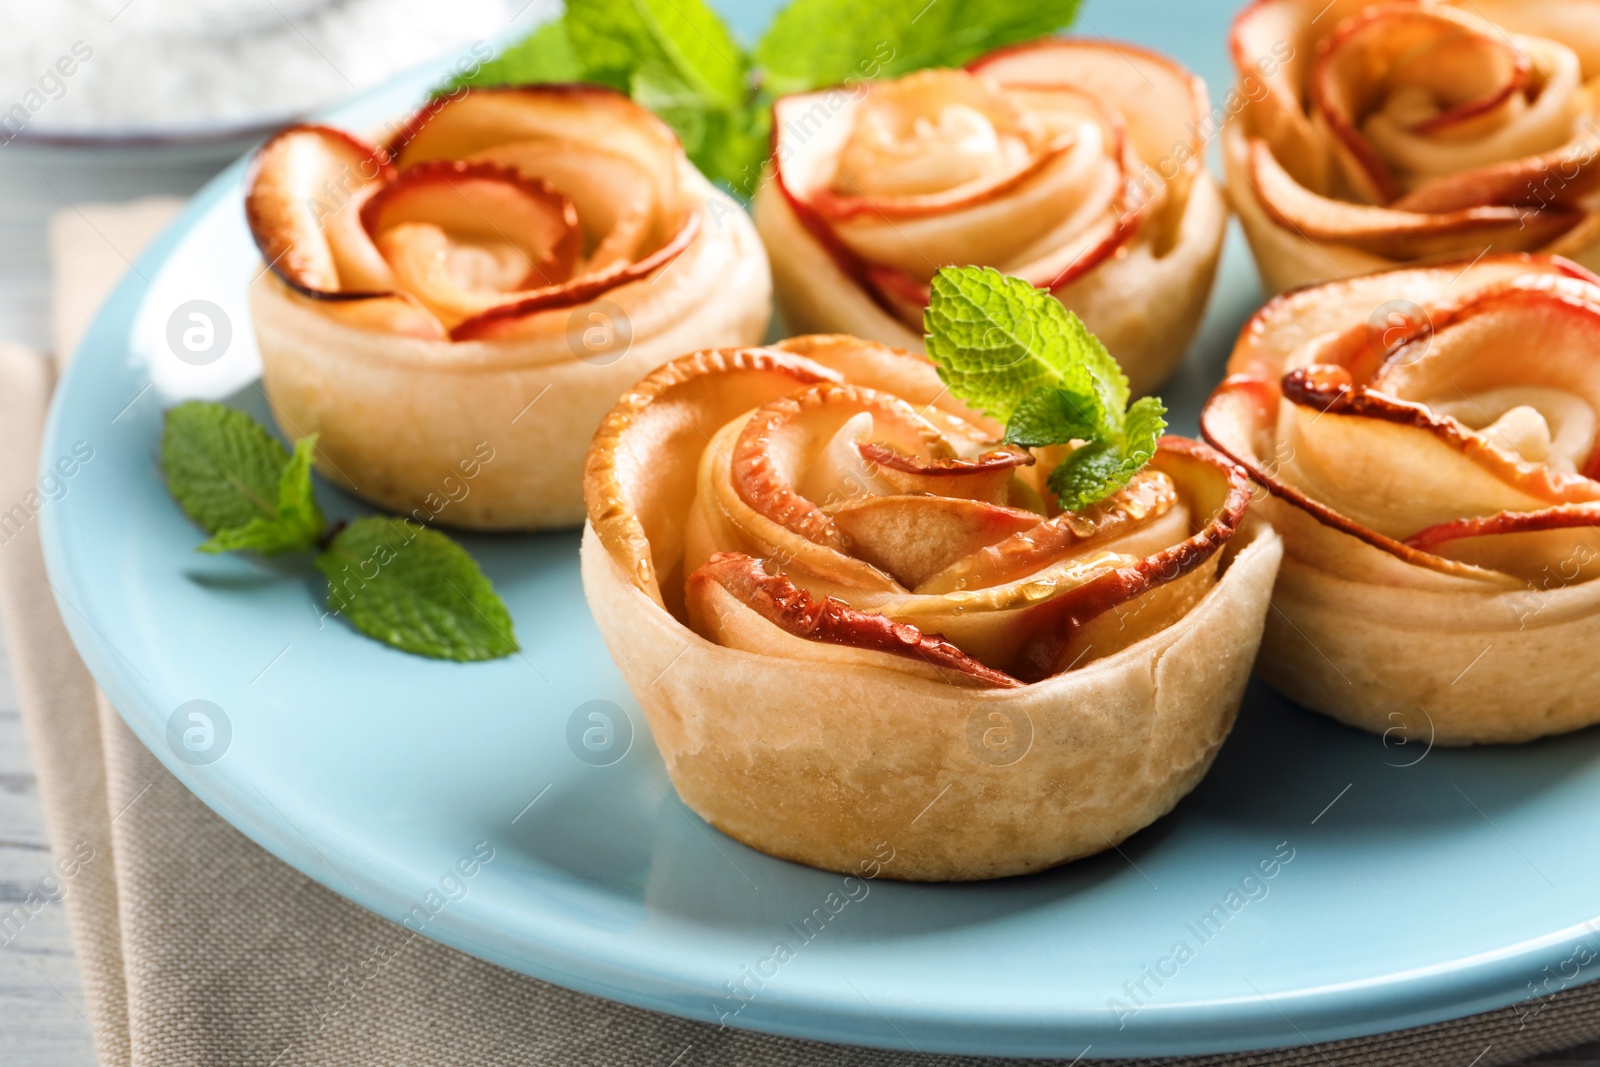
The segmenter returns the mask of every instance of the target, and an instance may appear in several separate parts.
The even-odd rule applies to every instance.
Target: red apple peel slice
[[[277,134],[259,149],[246,177],[246,217],[257,247],[271,270],[289,286],[307,296],[356,300],[381,293],[342,291],[335,255],[324,232],[324,219],[346,208],[351,198],[367,185],[388,180],[394,172],[384,151],[339,130],[319,125],[296,125]]]
[[[502,242],[517,247],[529,261],[529,269],[517,289],[552,287],[568,280],[582,250],[582,236],[574,203],[545,180],[527,178],[514,169],[483,162],[437,161],[410,167],[370,197],[361,208],[362,225],[373,238],[405,223],[434,225],[448,233]]]
[[[757,559],[741,553],[718,553],[687,578],[687,597],[691,605],[712,605],[708,587],[715,584],[787,634],[809,640],[911,659],[992,688],[1019,688],[1023,683],[1009,674],[989,668],[935,635],[927,635],[911,624],[893,622],[882,615],[859,612],[834,597],[815,598],[781,575],[768,574]]]

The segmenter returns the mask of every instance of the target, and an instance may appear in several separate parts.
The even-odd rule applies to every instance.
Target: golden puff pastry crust
[[[594,87],[552,85],[480,90],[434,101],[379,148],[327,127],[294,126],[266,143],[254,163],[246,205],[249,222],[267,265],[250,294],[266,391],[282,429],[295,437],[318,432],[318,470],[367,500],[402,514],[468,528],[526,530],[581,522],[581,463],[589,436],[617,395],[647,370],[690,347],[758,342],[770,318],[770,280],[764,250],[747,216],[694,170],[668,127],[622,95]]]
[[[1205,438],[1243,465],[1267,491],[1257,506],[1285,540],[1285,555],[1257,671],[1287,696],[1348,723],[1407,740],[1453,744],[1522,741],[1600,722],[1600,696],[1593,685],[1592,652],[1600,631],[1600,438],[1600,280],[1569,261],[1507,253],[1456,264],[1379,274],[1293,292],[1268,303],[1244,329],[1230,361],[1230,373],[1202,412]]]
[[[1135,393],[1148,392],[1173,372],[1198,327],[1213,281],[1226,218],[1224,200],[1204,167],[1204,125],[1210,113],[1204,83],[1170,60],[1130,45],[1079,39],[1049,39],[996,51],[959,70],[925,70],[896,79],[781,98],[775,106],[773,177],[757,195],[753,213],[772,258],[779,308],[790,330],[845,333],[919,350],[929,282],[938,266],[988,265],[1046,288],[1081,317],[1123,367]]]
[[[1127,487],[1080,513],[1060,513],[1040,492],[1045,456],[994,443],[998,428],[952,399],[925,358],[853,337],[802,336],[769,348],[702,351],[670,362],[626,393],[601,426],[585,464],[589,523],[581,552],[585,591],[602,634],[644,711],[680,796],[709,822],[756,849],[829,870],[852,871],[886,842],[897,857],[884,875],[909,880],[976,880],[1034,871],[1106,849],[1165,813],[1201,779],[1231,727],[1255,652],[1281,547],[1269,528],[1244,526],[1250,488],[1243,472],[1204,444],[1171,437]]]
[[[1231,38],[1239,116],[1226,127],[1224,150],[1229,190],[1269,292],[1382,270],[1496,252],[1535,252],[1568,256],[1590,268],[1600,264],[1600,112],[1591,81],[1600,73],[1600,22],[1587,0],[1255,0],[1237,15]]]

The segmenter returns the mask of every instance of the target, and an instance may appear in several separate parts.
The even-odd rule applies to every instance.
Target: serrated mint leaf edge
[[[344,618],[360,633],[397,650],[429,658],[463,662],[480,662],[502,658],[521,651],[510,612],[477,562],[465,548],[443,533],[403,518],[372,515],[355,520],[332,539],[328,547],[315,558],[314,565],[330,582],[325,602],[329,611]],[[407,545],[418,538],[429,538],[439,547],[447,546],[472,567],[472,579],[478,586],[478,592],[491,600],[498,619],[483,615],[483,620],[493,634],[488,648],[454,649],[438,644],[425,644],[369,624],[366,616],[337,601],[336,582],[352,563],[358,566],[365,560],[362,556],[342,550],[343,539],[363,537],[370,527],[378,523],[411,535]],[[482,614],[482,610],[465,589],[455,589],[470,608]]]
[[[255,518],[272,519],[276,513],[276,499],[257,492],[255,488],[242,482],[237,475],[224,469],[216,458],[183,441],[180,435],[186,432],[185,421],[192,417],[214,418],[217,429],[232,421],[259,436],[255,444],[265,445],[273,451],[271,461],[277,465],[277,477],[280,487],[283,471],[290,460],[290,453],[267,428],[247,412],[213,401],[190,400],[170,408],[164,413],[158,460],[169,494],[186,517],[211,536],[229,527],[207,525],[207,519],[190,506],[195,496],[194,486],[176,481],[173,460],[178,449],[187,449],[205,458],[256,510]]]

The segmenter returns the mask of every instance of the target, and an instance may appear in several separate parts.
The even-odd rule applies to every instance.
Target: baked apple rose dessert
[[[1245,466],[1270,495],[1258,504],[1287,546],[1257,670],[1292,699],[1352,724],[1408,740],[1453,744],[1520,741],[1600,722],[1592,654],[1600,634],[1600,450],[1600,279],[1564,260],[1503,253],[1460,264],[1370,276],[1281,296],[1260,311],[1241,335],[1226,379],[1203,410],[1205,438]]]
[[[1589,267],[1600,265],[1600,135],[1591,80],[1600,74],[1600,26],[1587,3],[1558,0],[1333,0],[1259,0],[1242,10],[1232,30],[1232,52],[1250,101],[1225,135],[1229,189],[1269,291],[1436,260],[1497,252],[1540,252],[1568,256]]]
[[[1172,372],[1198,327],[1213,280],[1226,218],[1222,197],[1204,167],[1201,133],[1210,119],[1204,83],[1171,61],[1133,46],[1086,40],[1050,39],[994,51],[961,69],[931,69],[849,90],[833,89],[779,98],[774,108],[773,178],[756,196],[755,219],[771,253],[780,311],[791,331],[843,332],[915,350],[921,346],[922,319],[935,269],[952,264],[988,265],[1050,291],[1098,336],[1127,373],[1135,393],[1147,392]]]
[[[647,370],[690,348],[758,343],[770,318],[770,278],[763,248],[747,216],[692,168],[670,128],[623,95],[584,85],[483,88],[433,101],[381,148],[326,126],[292,126],[263,145],[248,181],[247,219],[268,267],[251,290],[266,393],[283,428],[296,437],[319,433],[318,469],[364,499],[415,518],[474,528],[517,529],[576,524],[582,520],[581,465],[588,438],[617,395]]]
[[[701,351],[666,364],[627,393],[600,426],[584,477],[590,521],[581,551],[585,590],[599,627],[646,715],[680,796],[709,822],[758,850],[826,869],[851,872],[885,842],[895,850],[887,876],[912,880],[983,879],[1034,871],[1106,849],[1165,813],[1202,778],[1231,726],[1255,652],[1281,548],[1269,528],[1242,526],[1250,494],[1245,474],[1206,445],[1161,434],[1161,405],[1148,399],[1127,409],[1128,385],[1102,347],[1044,291],[973,268],[941,271],[933,283],[928,360],[843,334],[799,337],[768,348]]]

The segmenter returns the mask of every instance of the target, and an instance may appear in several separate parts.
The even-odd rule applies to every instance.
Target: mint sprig
[[[796,0],[780,12],[753,51],[744,47],[704,0],[567,0],[564,14],[474,70],[453,80],[446,88],[586,80],[625,92],[674,127],[689,157],[702,172],[745,196],[753,193],[768,154],[772,101],[778,96],[940,66],[958,66],[995,47],[1045,36],[1067,26],[1074,20],[1081,0],[883,0]]]
[[[509,613],[473,559],[449,537],[411,522],[374,516],[330,528],[315,499],[311,473],[317,435],[299,439],[291,453],[247,413],[217,403],[189,401],[166,412],[161,442],[161,464],[170,492],[188,517],[212,536],[198,548],[202,552],[253,551],[266,555],[321,549],[314,565],[330,579],[326,603],[332,612],[344,615],[360,632],[404,651],[434,658],[471,661],[499,658],[518,650]]]
[[[222,527],[212,531],[213,536],[199,547],[200,551],[211,553],[227,551],[252,550],[268,556],[287,551],[304,551],[313,547],[326,529],[327,523],[314,497],[311,479],[311,466],[317,434],[298,441],[278,475],[276,506],[272,513],[254,516],[244,525]],[[281,447],[273,440],[273,448],[281,452]]]
[[[766,151],[765,130],[757,127],[749,54],[703,0],[569,0],[562,18],[544,24],[481,67],[452,81],[446,89],[512,84],[582,81],[618,89],[653,111],[673,128],[692,162],[711,178],[736,186]]]
[[[956,67],[995,48],[1048,35],[1074,22],[1081,0],[897,0],[851,0],[795,0],[778,14],[755,52],[769,90],[779,96],[858,79],[869,69],[877,76],[895,76],[930,67]]]
[[[1089,329],[1047,291],[989,268],[948,266],[935,273],[924,321],[927,354],[951,393],[978,410],[1006,423],[1005,441],[1027,448],[1078,443],[1048,477],[1047,486],[1067,510],[1080,510],[1123,488],[1152,457],[1165,427],[1165,406],[1153,396],[1129,404],[1129,385],[1120,367]]]
[[[278,521],[284,489],[283,476],[290,463],[290,454],[267,430],[244,412],[216,404],[190,400],[167,411],[161,443],[161,461],[172,494],[188,516],[212,536],[258,524]]]

